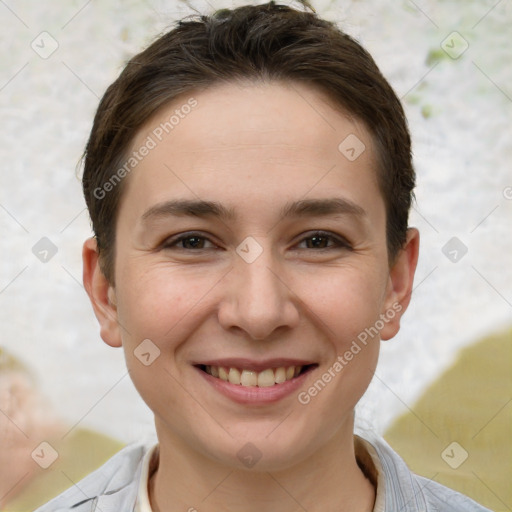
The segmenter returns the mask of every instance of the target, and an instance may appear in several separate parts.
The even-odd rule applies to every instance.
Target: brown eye
[[[300,248],[311,249],[323,250],[336,249],[352,249],[351,245],[344,239],[329,233],[320,232],[316,232],[307,237],[303,238],[299,245]]]
[[[329,242],[329,238],[325,236],[320,236],[316,235],[307,239],[306,242],[307,248],[311,249],[314,248],[324,248],[328,247]]]
[[[205,239],[203,237],[193,236],[189,236],[191,237],[184,238],[180,240],[180,241],[182,248],[187,249],[200,249],[204,248]]]
[[[184,234],[168,239],[163,245],[163,249],[194,250],[200,250],[213,248],[214,244],[207,238],[199,234],[190,233],[188,234]]]

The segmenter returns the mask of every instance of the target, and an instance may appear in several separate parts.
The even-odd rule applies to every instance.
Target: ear
[[[398,332],[400,328],[400,321],[401,317],[405,312],[410,302],[414,279],[415,272],[418,260],[419,250],[419,233],[417,229],[413,228],[409,228],[407,232],[407,236],[405,244],[398,254],[390,270],[388,284],[384,306],[381,317],[386,323],[380,332],[382,340],[387,340],[393,338]]]
[[[95,315],[99,322],[100,326],[100,335],[104,342],[113,347],[120,347],[122,343],[118,321],[117,310],[114,287],[110,284],[100,268],[99,257],[96,240],[93,237],[84,242],[82,254],[83,266],[83,283],[92,305]]]

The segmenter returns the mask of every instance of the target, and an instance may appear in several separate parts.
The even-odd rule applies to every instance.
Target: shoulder
[[[95,510],[100,500],[108,499],[114,505],[127,505],[132,501],[132,507],[136,499],[144,455],[152,448],[152,444],[136,443],[127,446],[117,453],[98,469],[73,485],[66,491],[39,508],[34,512],[78,512]]]
[[[490,512],[489,510],[471,499],[434,481],[412,473],[405,462],[387,443],[384,439],[372,433],[364,431],[356,434],[366,443],[379,474],[379,486],[384,487],[377,492],[383,494],[384,511],[399,510],[403,512]]]
[[[431,507],[426,509],[438,512],[492,512],[470,498],[444,486],[426,478],[414,475],[416,480],[421,487],[429,507]]]

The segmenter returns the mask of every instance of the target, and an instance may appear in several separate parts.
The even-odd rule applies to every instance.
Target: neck
[[[354,450],[353,434],[351,430],[347,436],[340,432],[311,456],[290,468],[280,471],[260,471],[236,469],[200,455],[190,448],[160,437],[160,452],[158,469],[150,480],[149,495],[154,512],[196,511],[205,512],[217,512],[221,510],[244,512],[289,512],[300,510],[311,512],[372,512],[375,499],[375,489],[358,466]]]

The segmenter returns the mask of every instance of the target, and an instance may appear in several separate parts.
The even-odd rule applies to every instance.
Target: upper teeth
[[[280,367],[275,369],[271,368],[258,372],[251,370],[241,370],[231,367],[206,366],[205,371],[212,376],[237,385],[267,387],[282,383],[293,378],[299,374],[303,367],[299,366]]]

